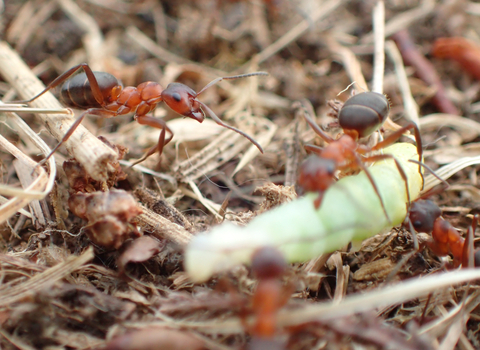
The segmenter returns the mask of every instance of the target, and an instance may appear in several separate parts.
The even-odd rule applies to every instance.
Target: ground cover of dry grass
[[[2,113],[0,128],[1,193],[0,220],[0,347],[4,349],[244,349],[251,342],[244,322],[256,283],[247,267],[239,267],[202,284],[193,284],[183,269],[183,250],[194,235],[226,220],[242,225],[272,207],[296,198],[295,185],[306,142],[323,145],[292,105],[305,97],[313,104],[321,126],[330,124],[328,100],[346,100],[353,91],[383,91],[391,101],[390,119],[383,125],[387,133],[410,120],[420,125],[425,151],[425,162],[449,182],[450,187],[431,197],[443,210],[443,216],[464,234],[479,208],[478,165],[480,65],[479,4],[467,1],[399,0],[374,1],[308,0],[182,1],[6,0],[1,18],[0,68],[2,101],[28,99],[68,68],[85,61],[96,71],[108,71],[130,87],[149,80],[160,82],[163,87],[176,80],[198,91],[216,77],[265,70],[270,76],[223,82],[207,90],[200,98],[224,120],[253,136],[266,151],[262,154],[244,137],[221,127],[207,117],[202,124],[188,118],[183,119],[161,104],[154,115],[166,119],[175,136],[160,159],[156,154],[133,168],[127,167],[158,141],[159,130],[136,123],[130,115],[107,119],[87,117],[82,126],[43,168],[35,166],[64,133],[74,119],[53,96],[45,95],[30,106],[36,113]],[[478,304],[480,292],[474,281],[478,276],[477,270],[451,270],[451,257],[438,258],[425,246],[398,264],[414,248],[411,233],[400,227],[364,241],[360,247],[349,247],[304,263],[292,264],[283,282],[296,290],[278,317],[277,341],[288,349],[480,349]],[[470,40],[453,61],[451,55],[431,54],[436,38],[462,37]],[[427,176],[425,188],[432,188],[438,181]],[[419,233],[421,244],[430,236]],[[337,97],[354,80],[354,86]],[[333,136],[341,130],[329,128]]]

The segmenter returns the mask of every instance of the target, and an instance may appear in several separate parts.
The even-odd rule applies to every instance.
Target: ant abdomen
[[[62,103],[69,107],[83,109],[95,107],[101,107],[100,103],[94,97],[90,83],[85,73],[79,73],[66,81],[63,85],[60,92],[60,99]],[[121,90],[122,85],[117,78],[110,74],[105,72],[93,72],[97,81],[105,101],[107,104],[116,99],[112,96],[112,92]]]
[[[351,97],[345,102],[338,115],[338,120],[339,124],[345,132],[351,131],[357,134],[359,139],[360,138],[368,136],[378,129],[384,122],[388,116],[390,108],[388,100],[385,95],[374,92],[364,92]]]

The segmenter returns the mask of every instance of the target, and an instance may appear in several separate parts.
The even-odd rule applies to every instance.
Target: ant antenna
[[[339,96],[343,93],[350,89],[353,85],[357,85],[357,88],[363,92],[368,92],[368,90],[367,89],[360,86],[355,82],[357,81],[354,81],[351,83],[344,89],[337,94],[337,96]],[[352,95],[355,95],[355,91],[354,92],[353,90]]]
[[[261,153],[263,153],[263,149],[261,145],[254,139],[249,135],[242,131],[234,127],[224,123],[207,105],[200,101],[196,100],[215,122],[223,127],[234,131],[245,137],[247,139],[257,147]],[[204,89],[200,90],[203,91]]]
[[[350,89],[350,87],[351,87],[356,84],[355,80],[354,82],[350,83],[346,88],[340,91],[337,95],[338,96],[339,96],[343,93]]]
[[[436,174],[434,170],[424,163],[417,160],[411,159],[407,161],[417,164],[427,170],[436,178],[443,183],[446,187],[447,188],[450,186],[447,181],[443,179],[438,175]]]
[[[269,74],[266,72],[252,72],[254,73],[250,73],[238,75],[233,76],[221,77],[215,79],[209,83],[204,87],[196,94],[197,96],[204,92],[205,90],[223,80],[230,80],[242,78],[245,78],[253,76],[266,76]]]

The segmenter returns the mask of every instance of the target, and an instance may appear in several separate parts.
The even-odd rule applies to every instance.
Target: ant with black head
[[[109,118],[134,113],[135,120],[140,124],[150,126],[161,130],[158,143],[153,147],[140,159],[135,162],[132,166],[141,162],[158,151],[161,156],[164,146],[172,140],[173,133],[164,120],[156,118],[148,114],[154,110],[159,103],[164,102],[174,111],[182,116],[194,119],[202,123],[205,117],[205,112],[218,124],[242,135],[251,142],[263,153],[261,145],[250,136],[244,132],[223,122],[207,105],[197,99],[200,94],[213,85],[223,80],[229,80],[269,74],[265,72],[257,72],[217,78],[209,83],[197,93],[189,87],[180,83],[170,83],[165,90],[158,83],[150,81],[142,83],[136,87],[132,86],[123,87],[119,80],[109,73],[101,72],[94,72],[85,62],[69,69],[54,80],[40,93],[28,100],[14,102],[19,103],[30,103],[52,89],[63,83],[60,93],[60,99],[63,104],[73,108],[86,109],[75,121],[59,143],[41,163],[45,163],[65,141],[66,142],[87,115]],[[85,72],[73,76],[80,68]],[[168,131],[169,137],[165,136]]]
[[[280,279],[286,274],[288,265],[282,253],[274,247],[266,246],[256,250],[252,255],[251,268],[254,275],[258,280],[258,284],[253,296],[251,304],[251,311],[254,315],[254,322],[251,326],[243,320],[245,327],[252,338],[248,346],[248,350],[273,349],[284,349],[284,344],[274,338],[277,331],[276,319],[278,311],[288,302],[293,291],[293,286],[289,285],[285,286]]]
[[[450,222],[441,217],[442,211],[433,201],[426,199],[418,199],[411,204],[409,215],[405,221],[404,226],[410,229],[413,235],[417,232],[431,233],[432,239],[425,244],[430,248],[432,252],[438,256],[446,256],[451,254],[453,258],[453,265],[457,268],[461,263],[462,267],[480,266],[480,250],[473,252],[473,238],[480,215],[476,214],[473,218],[467,234],[467,239],[463,238]],[[417,251],[419,246],[415,246]],[[472,262],[468,261],[473,258]]]
[[[303,109],[304,118],[317,135],[321,137],[327,144],[324,149],[313,145],[305,145],[305,149],[315,154],[306,159],[300,169],[298,183],[305,191],[318,192],[318,198],[314,201],[315,208],[319,208],[325,191],[335,182],[335,173],[339,170],[363,170],[366,174],[380,200],[385,216],[389,220],[383,200],[380,195],[376,184],[365,163],[389,159],[393,159],[399,172],[405,183],[408,203],[410,203],[410,195],[408,189],[407,176],[396,158],[388,154],[369,154],[391,145],[396,141],[408,130],[414,129],[417,150],[419,158],[419,172],[423,154],[421,137],[417,125],[411,122],[389,135],[382,141],[371,147],[358,143],[359,139],[369,136],[381,127],[387,118],[390,110],[390,104],[385,95],[374,92],[363,92],[350,97],[341,108],[336,108],[332,105],[337,115],[339,126],[343,129],[343,133],[339,138],[335,139],[322,130],[315,121],[313,107],[306,99],[301,102]]]

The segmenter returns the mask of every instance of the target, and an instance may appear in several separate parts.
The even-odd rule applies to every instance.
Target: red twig
[[[415,68],[417,76],[426,83],[435,87],[436,93],[432,99],[433,102],[441,112],[450,114],[459,115],[459,111],[449,99],[438,75],[432,64],[417,50],[414,43],[406,30],[402,30],[391,36],[399,48],[405,63]]]

